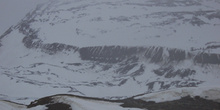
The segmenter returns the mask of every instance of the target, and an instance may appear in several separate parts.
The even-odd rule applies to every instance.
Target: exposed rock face
[[[165,62],[163,63],[178,62],[183,61],[189,59],[193,60],[195,63],[208,64],[220,64],[220,55],[218,54],[201,53],[195,54],[184,50],[178,49],[173,49],[162,47],[154,47],[156,46],[148,47],[133,47],[113,46],[103,46],[105,47],[99,46],[95,47],[88,47],[80,48],[79,51],[80,55],[83,60],[88,60],[104,62],[108,63],[115,63],[120,62],[125,59],[128,58],[143,58],[152,63],[158,63]]]
[[[204,99],[198,96],[193,97],[187,96],[185,97],[180,98],[182,99],[177,100],[164,102],[156,103],[152,101],[146,102],[145,102],[141,100],[136,100],[128,99],[120,106],[127,107],[133,107],[142,108],[146,108],[150,110],[161,110],[159,109],[166,110],[176,109],[181,110],[202,110],[213,109],[215,110],[220,109],[220,104],[216,102],[212,102],[214,101]]]
[[[214,54],[204,53],[200,53],[196,55],[194,59],[195,62],[205,64],[218,64],[219,66],[220,62],[220,54]]]
[[[35,37],[33,36],[34,37],[27,36],[29,37],[25,37],[23,40],[24,46],[31,49],[31,48],[34,49],[32,48],[37,49],[41,49],[41,51],[51,55],[53,55],[59,52],[66,51],[76,51],[78,48],[74,46],[63,44],[57,43],[47,44],[43,44],[41,40],[35,41],[34,43]]]

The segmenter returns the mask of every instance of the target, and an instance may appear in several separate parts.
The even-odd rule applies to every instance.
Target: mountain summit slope
[[[102,1],[94,0],[90,1],[86,0],[79,1],[75,0],[65,1],[54,1],[44,5],[40,5],[34,10],[26,15],[26,17],[16,26],[14,28],[27,37],[31,37],[35,42],[48,43],[61,43],[70,45],[83,47],[87,46],[108,45],[123,45],[127,46],[148,45],[146,46],[152,45],[174,47],[186,49],[195,48],[206,48],[207,43],[213,43],[213,45],[217,45],[219,40],[218,36],[220,33],[218,32],[219,26],[219,3],[214,1],[198,0],[182,0],[178,1],[172,0],[173,1],[165,0],[166,1],[141,0],[136,2],[128,0],[114,0],[110,2],[106,0]],[[127,41],[122,42],[125,38]]]
[[[0,36],[0,88],[0,99],[16,101],[25,103],[31,100],[46,96],[65,93],[78,95],[111,99],[122,99],[140,94],[171,90],[178,88],[189,87],[207,87],[205,86],[219,87],[220,79],[219,67],[220,61],[220,10],[220,3],[215,0],[141,0],[137,1],[127,0],[114,0],[110,1],[104,0],[58,0],[48,2],[47,4],[39,5],[25,16],[17,25],[13,26]]]

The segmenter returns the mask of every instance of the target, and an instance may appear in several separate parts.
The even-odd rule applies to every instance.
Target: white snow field
[[[197,96],[215,101],[219,101],[220,97],[220,31],[220,2],[217,0],[122,0],[52,0],[46,3],[38,5],[35,9],[31,10],[22,20],[7,30],[4,34],[0,36],[0,110],[43,110],[48,108],[44,105],[31,108],[26,107],[29,103],[43,97],[59,94],[70,94],[88,97],[93,97],[112,100],[121,99],[125,99],[131,97],[145,101],[152,101],[161,102],[175,100],[189,95],[193,97]],[[66,101],[71,105],[73,109],[84,110],[98,110],[102,109],[127,110],[132,108],[122,108],[119,103],[83,99],[75,97],[57,97],[57,101]],[[11,102],[21,103],[16,104]]]

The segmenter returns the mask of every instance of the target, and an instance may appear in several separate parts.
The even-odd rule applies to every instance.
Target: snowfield
[[[0,109],[3,110],[51,110],[57,108],[55,109],[70,110],[99,110],[103,109],[110,110],[114,109],[115,110],[147,110],[144,108],[139,109],[138,105],[136,108],[133,104],[133,107],[125,107],[122,105],[126,104],[126,101],[120,100],[108,100],[100,99],[85,97],[69,95],[59,94],[61,95],[57,95],[45,97],[38,100],[33,101],[28,105],[24,105],[12,102],[6,101],[0,101]],[[219,87],[208,87],[204,88],[184,88],[159,92],[144,94],[137,96],[133,97],[134,101],[141,100],[146,101],[147,105],[147,102],[152,103],[152,101],[160,102],[164,102],[169,101],[178,100],[184,97],[189,96],[193,97],[200,96],[203,98],[216,101],[216,102],[220,102],[220,91]],[[144,102],[140,102],[138,103],[142,103]]]
[[[79,98],[61,96],[59,97],[55,97],[58,99],[54,99],[58,102],[66,103],[70,105],[71,105],[72,110],[103,110],[101,109],[109,110],[113,110],[111,109],[118,110],[141,110],[143,109],[131,108],[124,108],[120,106],[119,107],[120,103],[113,103],[101,101],[84,100]],[[37,106],[32,108],[29,108],[24,105],[15,104],[10,102],[2,101],[0,101],[0,109],[3,110],[47,110],[45,109],[49,108],[44,105]],[[59,109],[63,109],[65,108],[61,108]]]
[[[199,100],[205,102],[211,100],[216,101],[209,103],[218,104],[220,97],[220,30],[220,2],[216,0],[140,0],[136,1],[130,0],[114,0],[110,1],[104,0],[52,0],[46,3],[38,5],[35,9],[30,11],[22,20],[7,30],[0,38],[0,110],[16,109],[21,110],[44,110],[48,108],[52,109],[56,105],[46,103],[42,105],[38,105],[30,108],[28,106],[32,101],[49,96],[55,95],[53,101],[57,102],[68,109],[70,104],[72,109],[85,110],[98,110],[103,109],[126,110],[137,110],[137,108],[146,109],[149,101],[155,101],[157,105],[167,101],[179,100],[177,101],[188,100],[195,101]],[[69,94],[80,96],[78,97],[70,96],[56,96],[56,94]],[[80,97],[94,97],[104,100],[94,100]],[[113,102],[108,100],[120,100],[121,102]],[[120,105],[123,103],[129,108],[125,108]],[[130,104],[134,100],[134,105]],[[202,98],[193,98],[197,96]]]
[[[180,99],[183,97],[188,96],[193,96],[191,97],[199,96],[206,99],[213,100],[219,102],[220,102],[220,88],[218,87],[194,87],[190,88],[182,88],[171,90],[156,92],[143,95],[135,97],[137,99],[141,99],[145,101],[149,101],[162,102],[175,100]]]

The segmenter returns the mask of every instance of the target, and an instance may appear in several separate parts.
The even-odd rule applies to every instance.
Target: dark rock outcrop
[[[145,108],[149,110],[219,110],[220,108],[220,103],[219,103],[209,100],[204,99],[198,96],[193,97],[189,96],[185,96],[187,97],[182,97],[182,98],[178,100],[162,102],[158,103],[152,101],[146,102],[141,100],[133,99],[126,99],[124,103],[120,106],[125,107],[142,108],[142,109]]]
[[[137,59],[146,59],[146,61],[148,61],[152,63],[159,63],[164,62],[162,63],[178,62],[183,61],[189,59],[193,60],[195,63],[208,64],[220,64],[220,54],[219,54],[199,53],[195,55],[195,54],[185,50],[177,49],[173,48],[157,47],[153,46],[149,47],[133,47],[115,46],[98,46],[94,47],[84,47],[79,49],[80,56],[82,60],[88,60],[101,62],[112,63],[117,63],[122,61],[126,59],[133,58],[135,57]],[[166,55],[164,55],[164,53],[169,53]]]
[[[194,61],[197,63],[206,64],[218,64],[219,66],[220,62],[220,54],[214,54],[204,53],[200,53],[198,54],[194,57]]]

